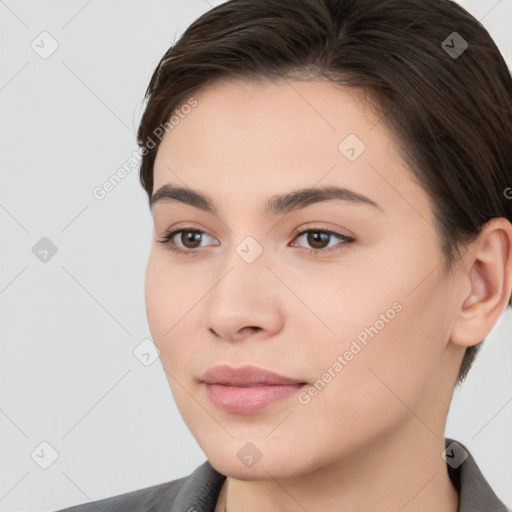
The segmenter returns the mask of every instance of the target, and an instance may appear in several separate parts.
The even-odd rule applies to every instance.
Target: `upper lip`
[[[227,365],[218,365],[208,369],[200,378],[201,381],[210,384],[220,384],[234,386],[278,385],[305,384],[300,380],[286,377],[265,369],[249,365],[238,368],[233,368]]]

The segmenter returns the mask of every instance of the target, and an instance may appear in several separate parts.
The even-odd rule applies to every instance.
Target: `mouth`
[[[301,390],[306,384],[282,385],[242,386],[233,386],[218,384],[205,384],[208,396],[215,406],[224,411],[235,414],[252,414],[261,411],[277,401],[284,399]]]
[[[249,365],[236,369],[225,365],[211,367],[200,379],[206,388],[208,397],[216,407],[226,412],[237,414],[250,414],[258,412],[268,407],[275,402],[282,400],[301,390],[307,383],[303,381],[283,376],[271,371]]]

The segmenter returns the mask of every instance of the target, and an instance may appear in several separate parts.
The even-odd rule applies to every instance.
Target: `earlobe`
[[[451,341],[456,344],[464,346],[473,346],[486,338],[496,323],[506,307],[512,288],[512,224],[506,219],[501,217],[492,219],[484,226],[480,234],[469,247],[464,259],[468,262],[467,269],[460,275],[461,279],[469,280],[470,290],[463,299],[452,328]]]

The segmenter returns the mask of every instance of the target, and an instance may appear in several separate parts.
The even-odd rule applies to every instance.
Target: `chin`
[[[222,474],[241,480],[271,480],[275,478],[289,478],[306,473],[312,469],[307,464],[309,459],[301,450],[302,442],[298,439],[295,443],[292,439],[288,445],[284,445],[282,440],[260,439],[255,438],[251,443],[247,437],[242,439],[233,438],[226,442],[222,442],[214,439],[209,446],[202,445],[201,447],[213,467]]]

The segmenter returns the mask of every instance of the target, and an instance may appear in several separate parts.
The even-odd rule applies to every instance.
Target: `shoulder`
[[[493,490],[478,465],[475,459],[466,445],[458,441],[445,437],[445,442],[446,448],[444,454],[445,459],[449,476],[454,486],[459,494],[459,507],[458,512],[471,512],[483,510],[495,512],[512,512],[498,496]]]
[[[183,477],[175,480],[128,492],[118,495],[77,505],[56,511],[57,512],[98,512],[98,510],[105,512],[140,512],[149,511],[154,512],[168,510],[170,505],[172,505],[177,495],[188,477]]]
[[[215,503],[226,476],[217,471],[208,459],[200,465],[189,475],[178,479],[95,501],[91,501],[54,512],[173,512],[204,511],[210,509],[211,503]]]

